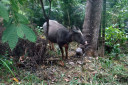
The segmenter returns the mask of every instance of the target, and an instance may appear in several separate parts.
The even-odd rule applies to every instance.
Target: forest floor
[[[18,85],[16,84],[23,85],[98,85],[105,85],[103,84],[112,85],[128,85],[128,55],[126,54],[119,54],[119,55],[115,57],[114,55],[108,55],[105,57],[104,58],[100,57],[88,57],[84,56],[78,57],[75,56],[75,51],[71,50],[72,49],[76,48],[76,46],[71,46],[74,47],[70,49],[69,54],[69,56],[71,56],[69,60],[61,61],[59,57],[52,57],[48,59],[47,60],[46,62],[37,66],[38,67],[33,69],[19,68],[15,68],[13,71],[13,72],[15,76],[14,78],[10,73],[11,72],[5,72],[3,68],[1,71],[0,76],[0,81],[2,85],[11,85],[9,84]],[[49,54],[54,55],[56,55],[51,51],[49,51]],[[59,55],[59,52],[58,53]],[[5,76],[2,76],[3,75]]]
[[[106,84],[113,85],[111,84],[119,85],[117,84],[126,85],[128,84],[128,65],[127,61],[128,61],[128,56],[125,58],[126,60],[121,60],[121,62],[117,60],[113,60],[106,58],[107,59],[100,58],[96,57],[98,58],[89,57],[79,58],[70,57],[72,58],[69,60],[64,61],[64,66],[58,62],[51,62],[51,64],[43,65],[39,66],[39,68],[32,74],[34,75],[41,80],[43,79],[43,83],[49,85],[91,85],[102,84]],[[35,82],[36,84],[36,81]]]

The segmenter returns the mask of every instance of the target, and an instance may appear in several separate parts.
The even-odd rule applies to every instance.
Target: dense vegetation
[[[16,63],[23,59],[20,54],[19,55],[17,60],[14,58],[18,56],[14,56],[10,54],[11,51],[19,53],[14,50],[19,47],[18,51],[21,52],[21,49],[22,50],[20,46],[24,44],[19,44],[22,40],[26,40],[28,45],[27,49],[35,49],[34,52],[31,52],[23,56],[26,56],[38,54],[39,56],[39,52],[35,51],[40,49],[32,47],[33,46],[37,46],[33,44],[41,41],[37,38],[45,39],[44,38],[44,36],[42,26],[45,21],[45,16],[44,18],[43,13],[41,5],[39,0],[0,0],[0,52],[5,48],[1,48],[5,43],[8,49],[4,50],[4,54],[0,53],[0,83],[4,84],[29,84],[36,83],[34,84],[40,83],[46,85],[53,84],[59,84],[61,83],[73,85],[81,84],[79,85],[90,84],[88,85],[95,84],[122,84],[127,85],[128,83],[128,48],[127,50],[128,44],[128,1],[126,0],[107,0],[106,5],[106,15],[102,14],[102,18],[101,22],[100,31],[99,37],[98,48],[100,48],[102,43],[102,39],[103,27],[102,23],[103,21],[103,17],[106,16],[105,29],[105,57],[100,56],[95,58],[87,59],[86,65],[85,65],[75,61],[81,59],[79,58],[74,58],[72,62],[69,62],[65,67],[61,67],[59,68],[59,66],[53,65],[54,68],[59,69],[57,72],[52,70],[53,72],[56,76],[56,81],[51,79],[51,77],[46,79],[44,78],[47,75],[54,75],[49,73],[48,73],[50,69],[52,69],[52,61],[50,61],[50,66],[48,66],[44,64],[39,65],[35,72],[36,74],[27,69],[20,68],[19,64]],[[86,6],[86,0],[50,0],[52,1],[51,5],[51,9],[50,18],[59,22],[69,29],[70,29],[70,27],[74,25],[82,29],[84,21],[84,19],[86,11],[85,4]],[[47,49],[46,56],[56,56],[60,55],[60,52],[56,46],[56,53],[52,53],[54,52]],[[49,4],[48,0],[43,0],[44,2],[44,8],[47,15],[49,11]],[[74,68],[75,69],[70,69],[66,75],[66,71],[61,71],[60,69],[66,68],[66,66]],[[75,73],[79,72],[80,74],[76,76],[70,74],[73,72],[71,70]],[[40,72],[43,72],[41,71],[45,71],[43,75],[42,73],[43,78],[39,76]],[[76,44],[72,43],[70,49],[73,47],[76,47]],[[101,50],[99,49],[98,53],[100,54]],[[81,75],[82,77],[84,81],[81,80]],[[39,68],[43,68],[42,70],[38,69]],[[36,63],[34,62],[30,62],[34,64]],[[44,69],[44,68],[48,68],[48,70]],[[41,50],[44,47],[42,46]],[[31,44],[30,46],[30,42],[32,42]],[[1,30],[6,29],[3,31]],[[45,51],[40,52],[41,53]],[[32,66],[34,65],[29,65]]]

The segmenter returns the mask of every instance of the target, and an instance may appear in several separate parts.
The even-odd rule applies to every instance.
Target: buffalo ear
[[[76,27],[77,30],[80,31],[79,27]]]
[[[73,25],[73,29],[76,30],[77,30],[76,26]]]
[[[77,32],[77,28],[73,25],[71,29],[73,32]]]

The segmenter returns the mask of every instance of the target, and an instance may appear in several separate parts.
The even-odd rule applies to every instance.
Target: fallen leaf
[[[64,66],[64,62],[62,60],[61,62],[60,60],[59,65]]]
[[[14,81],[18,83],[20,81],[16,78],[13,78]]]
[[[42,69],[46,67],[45,65],[41,65],[41,67]]]
[[[65,79],[67,78],[63,79],[67,82],[69,82],[69,79]]]
[[[99,70],[102,69],[102,65],[101,67],[100,65]]]
[[[82,64],[84,63],[81,61],[77,61],[77,63],[81,65]]]
[[[91,73],[94,75],[99,72],[95,71]]]
[[[12,58],[14,57],[10,56],[11,59],[14,59]]]
[[[24,59],[24,55],[22,56],[20,56],[19,61],[23,61]]]
[[[89,66],[88,71],[92,72],[96,70],[94,69],[90,67]]]
[[[45,36],[41,36],[41,39],[46,39]]]
[[[86,63],[91,63],[91,61],[89,60],[85,60]]]
[[[69,62],[70,65],[74,65],[74,62]]]

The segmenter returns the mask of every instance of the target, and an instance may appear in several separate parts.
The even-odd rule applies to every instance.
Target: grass
[[[98,74],[96,74],[93,80],[94,81],[98,82],[99,83],[107,84],[108,83],[118,85],[118,84],[122,84],[127,85],[128,84],[127,80],[128,82],[128,66],[125,66],[124,62],[120,61],[123,60],[126,58],[128,58],[128,56],[124,56],[119,58],[121,59],[117,61],[118,60],[114,60],[114,58],[100,58],[97,60],[97,64],[98,62],[100,66],[101,64],[101,68],[98,70]]]
[[[111,85],[127,85],[128,83],[128,55],[122,54],[119,55],[119,57],[121,58],[117,59],[113,57],[105,57],[107,58],[98,57],[98,59],[94,58],[94,60],[89,64],[94,66],[94,71],[96,71],[96,73],[94,73],[88,70],[84,70],[81,74],[83,77],[84,81],[82,82],[80,81],[81,77],[82,76],[75,76],[71,77],[71,79],[67,82],[65,81],[66,75],[67,77],[66,73],[58,74],[56,72],[56,75],[60,75],[60,79],[52,84],[53,85],[60,85],[58,84],[65,85],[63,84],[72,85],[106,85],[104,84]],[[22,69],[22,70],[17,68],[15,72],[14,68],[13,70],[12,67],[13,62],[10,66],[10,63],[5,62],[4,59],[0,59],[1,63],[4,63],[0,65],[1,72],[0,72],[0,84],[3,85],[9,84],[16,85],[30,85],[35,84],[44,85],[48,85],[48,82],[52,82],[50,81],[44,80],[38,76],[34,73],[29,72],[31,71],[26,71]],[[12,80],[13,77],[15,77],[19,79],[19,81],[18,83]],[[79,70],[79,67],[76,67],[77,70]],[[5,77],[1,77],[3,74],[4,76]],[[8,60],[7,60],[8,62],[10,61]]]
[[[15,77],[14,73],[13,72],[8,64],[9,62],[8,63],[2,59],[0,59],[1,63],[2,61],[3,66],[7,68],[14,77]]]

